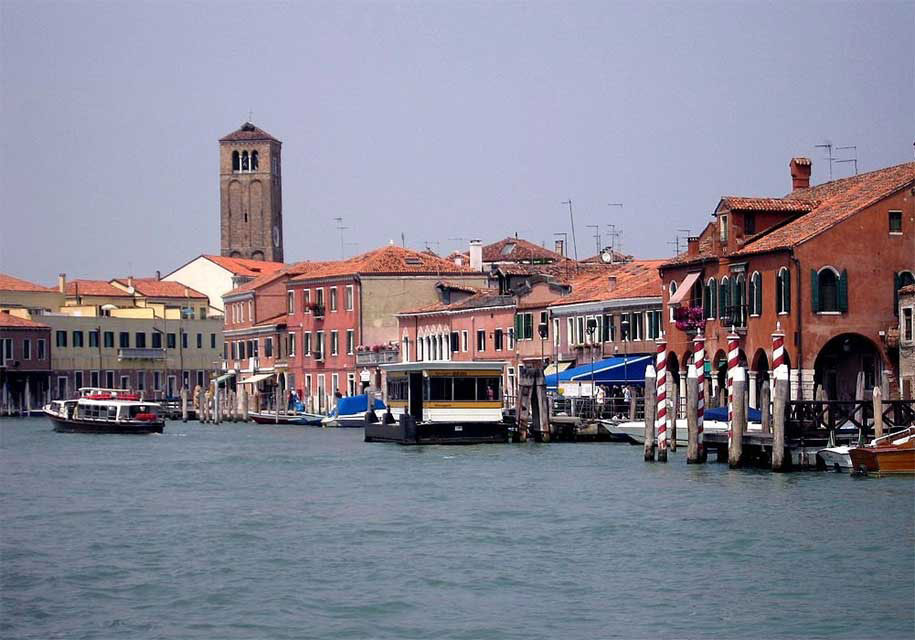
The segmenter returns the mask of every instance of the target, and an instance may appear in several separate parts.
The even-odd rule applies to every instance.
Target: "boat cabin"
[[[386,403],[395,418],[405,413],[411,416],[418,422],[501,422],[503,401],[502,379],[505,362],[453,362],[429,362],[401,363],[382,366],[386,376]]]

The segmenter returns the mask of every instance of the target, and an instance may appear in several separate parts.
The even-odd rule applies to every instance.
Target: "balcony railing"
[[[370,366],[395,363],[399,361],[400,357],[399,349],[390,348],[376,351],[370,350],[355,352],[357,366]]]
[[[135,348],[120,348],[118,352],[118,360],[166,360],[166,349],[154,348],[137,347]]]

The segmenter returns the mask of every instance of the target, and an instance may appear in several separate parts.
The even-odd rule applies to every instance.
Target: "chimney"
[[[161,280],[161,274],[160,270],[156,270],[156,280],[159,281]]]
[[[810,159],[806,157],[794,157],[789,164],[792,181],[792,190],[795,191],[802,189],[806,189],[810,187],[810,180],[812,164]]]
[[[127,279],[127,285],[128,289],[133,289],[133,277],[131,274]]]
[[[66,294],[66,273],[60,273],[58,277],[58,289],[61,294]]]
[[[689,236],[688,239],[688,244],[687,255],[692,257],[698,255],[699,251],[699,236]]]
[[[470,267],[475,271],[483,271],[482,249],[482,245],[480,240],[471,240],[469,246]]]
[[[554,245],[554,251],[559,254],[565,257],[565,253],[564,240],[562,239],[556,239]]]
[[[608,276],[608,291],[612,291],[616,289],[617,285],[617,276],[615,275],[612,275]]]

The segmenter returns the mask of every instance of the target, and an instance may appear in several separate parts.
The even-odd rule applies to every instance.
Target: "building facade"
[[[26,311],[18,311],[16,315],[6,312],[0,312],[0,415],[26,411],[41,406],[47,397],[51,366],[50,355],[50,330],[47,325],[28,319]]]
[[[220,139],[220,243],[222,256],[283,263],[284,259],[283,241],[281,150],[282,142],[247,121],[237,130]]]

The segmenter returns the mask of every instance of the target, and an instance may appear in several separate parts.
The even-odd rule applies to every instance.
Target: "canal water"
[[[364,638],[911,638],[915,629],[915,483],[912,478],[855,479],[832,473],[777,474],[728,470],[726,465],[687,466],[680,451],[668,465],[642,463],[641,448],[606,444],[503,445],[411,448],[362,442],[361,430],[168,423],[164,436],[57,435],[43,418],[0,420],[0,541],[2,545],[0,637],[21,639]]]

